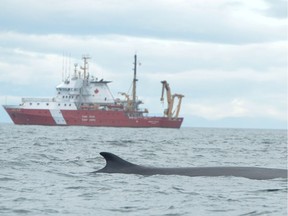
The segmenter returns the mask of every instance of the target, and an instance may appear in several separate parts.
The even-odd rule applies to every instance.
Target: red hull
[[[15,124],[28,125],[62,125],[73,126],[71,125],[80,126],[93,126],[116,127],[150,127],[173,128],[180,128],[183,121],[183,118],[170,119],[166,117],[131,117],[124,111],[116,111],[94,110],[53,110],[53,111],[46,109],[26,109],[5,107],[5,109],[10,116],[12,120]]]

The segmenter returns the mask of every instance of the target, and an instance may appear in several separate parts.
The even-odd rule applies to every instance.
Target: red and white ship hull
[[[55,109],[51,110],[47,109],[26,109],[21,107],[15,106],[3,106],[15,124],[24,125],[45,125],[82,126],[93,126],[116,127],[150,127],[173,128],[180,128],[184,118],[179,118],[157,117],[143,116],[133,117],[133,113],[126,112],[122,110],[117,111],[113,110],[60,110]]]
[[[169,85],[166,81],[161,81],[162,85],[162,92],[161,101],[163,102],[164,89],[166,91],[168,108],[164,110],[164,117],[153,117],[147,116],[148,110],[138,108],[141,103],[136,94],[136,83],[138,80],[136,76],[137,56],[134,54],[134,66],[133,89],[132,95],[124,92],[119,92],[120,95],[125,97],[124,101],[119,98],[115,99],[110,90],[108,85],[111,81],[106,81],[89,75],[88,66],[88,62],[89,56],[83,56],[84,64],[80,71],[77,68],[77,64],[75,64],[74,75],[66,77],[60,84],[56,86],[56,96],[49,98],[22,98],[22,103],[18,105],[9,105],[3,106],[15,124],[30,125],[58,125],[69,126],[71,125],[86,126],[121,127],[152,127],[175,128],[180,128],[184,118],[178,118],[181,105],[181,99],[185,96],[178,94],[172,95]],[[173,111],[174,97],[178,98],[178,104]]]

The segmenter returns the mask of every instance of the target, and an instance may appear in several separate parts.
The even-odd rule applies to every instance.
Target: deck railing
[[[55,102],[55,99],[53,98],[22,98],[22,103],[29,102]]]

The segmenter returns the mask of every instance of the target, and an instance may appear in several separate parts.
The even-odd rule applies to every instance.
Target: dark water
[[[147,177],[135,175],[113,174],[91,174],[91,172],[105,166],[105,161],[98,153],[102,151],[112,152],[134,163],[145,165],[167,167],[186,166],[256,166],[278,168],[287,168],[287,134],[285,130],[255,130],[183,128],[179,130],[169,129],[149,129],[74,127],[17,126],[3,123],[0,127],[0,215],[106,215],[196,215],[246,215],[287,215],[287,183],[285,179],[263,180],[255,180],[233,177],[203,177],[165,176],[158,175]]]

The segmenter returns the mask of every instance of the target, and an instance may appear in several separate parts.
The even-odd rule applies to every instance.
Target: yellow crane
[[[171,90],[169,85],[167,81],[166,80],[162,80],[164,81],[161,81],[162,85],[162,92],[160,100],[163,104],[164,102],[164,92],[166,89],[167,103],[167,109],[164,110],[164,116],[167,116],[169,119],[174,118],[178,118],[181,107],[182,99],[185,96],[181,94],[171,94]],[[176,96],[178,98],[178,102],[177,106],[173,112],[173,108],[175,99]]]
[[[127,101],[127,110],[132,110],[133,108],[133,102],[130,98],[130,94],[129,96],[128,94],[123,92],[119,92],[119,95],[120,93],[123,97],[124,95]]]

